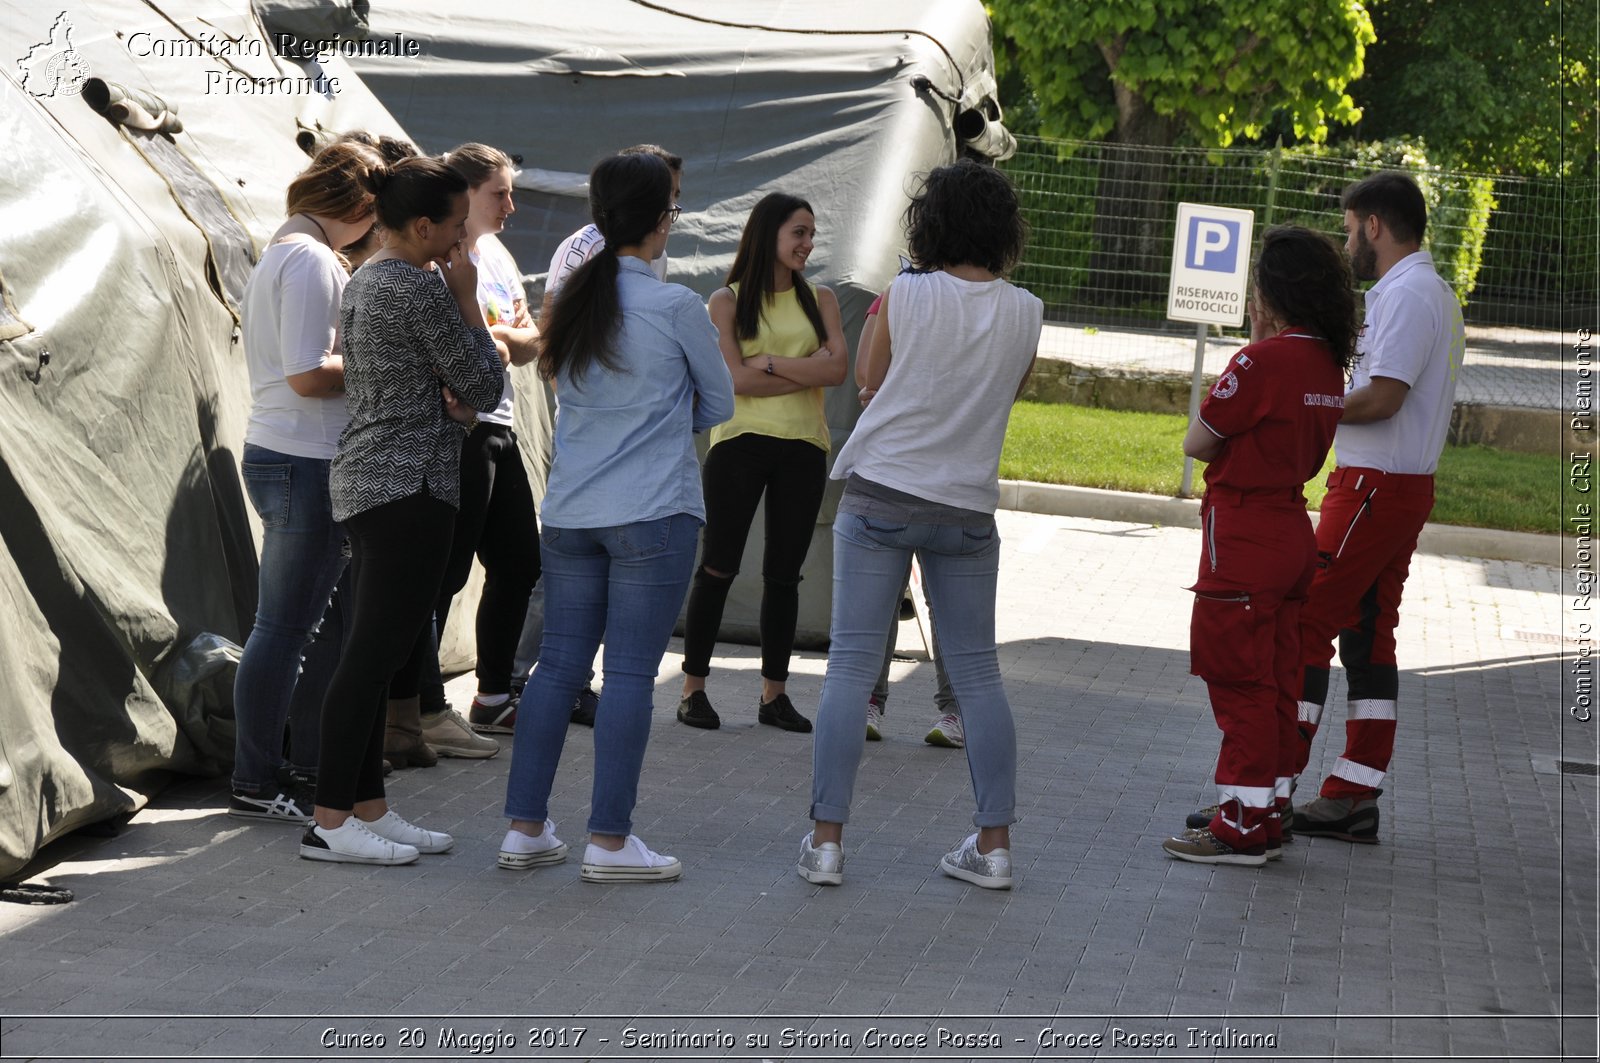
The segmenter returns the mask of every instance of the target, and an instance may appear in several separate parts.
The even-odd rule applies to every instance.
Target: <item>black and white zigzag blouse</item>
[[[342,434],[329,472],[333,519],[342,521],[377,506],[422,492],[459,507],[459,459],[463,428],[445,414],[440,384],[448,385],[458,398],[479,411],[493,410],[501,398],[504,370],[488,330],[466,325],[451,294],[438,276],[398,259],[386,259],[359,267],[344,290],[340,314],[349,423]]]

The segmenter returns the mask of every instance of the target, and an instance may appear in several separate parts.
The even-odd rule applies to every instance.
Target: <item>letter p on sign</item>
[[[1189,261],[1185,265],[1189,268],[1211,272],[1232,273],[1236,270],[1239,247],[1239,222],[1228,220],[1191,216],[1188,238]]]

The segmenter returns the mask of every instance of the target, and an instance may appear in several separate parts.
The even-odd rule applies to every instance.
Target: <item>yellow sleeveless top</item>
[[[830,435],[824,414],[823,388],[811,388],[784,395],[774,396],[735,395],[735,413],[730,420],[712,429],[709,445],[714,446],[725,440],[749,433],[808,442],[827,452],[831,449]],[[741,355],[769,354],[776,358],[805,358],[823,345],[799,304],[794,288],[777,294],[762,308],[757,335],[740,343]],[[737,284],[731,286],[737,296]]]

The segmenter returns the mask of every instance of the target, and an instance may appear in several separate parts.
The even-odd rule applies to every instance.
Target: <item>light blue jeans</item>
[[[307,679],[324,689],[305,689],[295,698],[303,657],[347,561],[344,554],[345,529],[332,518],[328,482],[331,461],[288,455],[251,444],[244,445],[242,471],[246,491],[263,524],[257,613],[237,668],[234,695],[236,746],[232,783],[236,791],[256,792],[278,787],[277,771],[284,763],[285,724],[293,736],[294,768],[311,773],[317,769],[319,720],[324,691],[331,669],[319,669]]]
[[[693,571],[701,521],[686,513],[650,521],[600,529],[562,529],[545,525],[541,534],[546,625],[537,663],[518,710],[505,812],[510,819],[539,821],[548,818],[548,800],[558,766],[575,697],[588,680],[595,653],[604,641],[603,684],[594,727],[595,763],[589,832],[610,835],[628,835],[651,724],[654,685]]]
[[[967,757],[978,809],[972,820],[977,827],[1007,826],[1015,821],[1016,740],[1012,717],[1000,677],[994,623],[1000,540],[993,523],[981,530],[938,524],[892,524],[841,511],[834,522],[834,574],[829,657],[815,729],[812,819],[846,824],[864,742],[864,711],[879,671],[888,630],[896,618],[905,577],[913,554],[919,560],[932,612],[938,617],[939,650],[964,722]]]

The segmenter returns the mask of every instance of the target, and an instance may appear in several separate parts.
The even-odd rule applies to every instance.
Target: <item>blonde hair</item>
[[[513,160],[500,149],[477,142],[468,142],[440,156],[440,160],[467,180],[470,187],[477,188],[502,169],[515,170]]]
[[[353,223],[369,217],[374,209],[374,197],[367,184],[374,172],[385,172],[387,168],[381,155],[373,148],[357,142],[345,141],[332,143],[317,153],[310,165],[290,183],[286,196],[286,210],[289,215],[302,213],[322,216]]]

